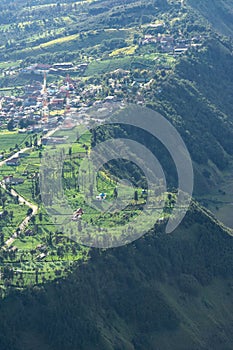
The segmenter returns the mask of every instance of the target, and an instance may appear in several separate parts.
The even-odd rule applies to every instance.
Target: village
[[[8,90],[0,90],[0,135],[12,136],[11,147],[0,148],[0,185],[10,210],[1,202],[0,216],[6,224],[0,237],[6,261],[10,264],[14,260],[26,260],[35,270],[37,262],[45,262],[44,267],[40,269],[40,275],[35,276],[37,283],[62,274],[61,267],[63,260],[68,262],[78,260],[83,248],[67,240],[62,234],[62,226],[51,221],[42,204],[39,191],[39,166],[43,153],[47,146],[56,147],[66,143],[66,133],[84,125],[88,131],[94,125],[103,123],[112,111],[131,102],[145,106],[147,93],[152,90],[159,96],[162,92],[161,83],[166,76],[172,73],[178,58],[202,46],[203,36],[186,39],[167,34],[154,34],[144,33],[136,42],[136,47],[133,56],[125,56],[124,49],[120,49],[115,58],[96,59],[94,63],[88,60],[81,62],[63,62],[51,64],[37,63],[22,67],[13,66],[1,70],[2,77],[21,77],[28,83]],[[88,152],[91,147],[91,132],[77,141],[64,164],[63,177],[64,187],[73,211],[68,217],[77,227],[79,232],[95,224],[99,227],[100,235],[105,236],[115,233],[115,227],[128,222],[139,215],[147,197],[147,189],[130,190],[130,203],[122,213],[99,215],[97,211],[87,206],[87,199],[90,194],[77,186],[74,174],[78,171],[82,159]],[[118,183],[110,177],[99,177],[97,191],[94,195],[94,201],[101,206],[115,198]],[[157,224],[164,224],[171,210],[174,201],[173,194],[169,194],[165,213],[158,215]],[[20,262],[15,274],[18,286],[23,285],[25,281],[21,281]],[[122,193],[129,193],[129,188],[125,185]],[[53,194],[48,190],[49,206]],[[163,198],[158,199],[160,209]],[[163,24],[161,28],[151,28],[163,31]],[[112,67],[110,61],[116,62]]]
[[[47,83],[47,77],[52,75],[50,68],[46,65],[38,64],[26,69],[29,75],[32,69],[34,73],[38,72],[38,77],[42,76],[45,78],[36,80],[36,74],[33,75],[34,79],[28,84],[21,89],[20,93],[9,95],[5,94],[0,97],[0,128],[11,130],[17,128],[19,133],[35,133],[50,130],[58,125],[67,130],[75,125],[71,119],[79,120],[83,123],[87,114],[88,107],[97,106],[101,110],[108,110],[111,104],[118,101],[127,100],[133,93],[136,98],[136,103],[143,104],[144,100],[143,93],[157,83],[151,68],[127,70],[119,68],[103,75],[102,77],[91,77],[84,80],[80,78],[71,78],[69,71],[70,67],[63,71],[64,78],[51,83]],[[162,50],[167,53],[171,50],[177,54],[183,54],[193,45],[198,44],[180,43],[175,49],[173,44],[174,40],[172,37],[163,37],[163,39],[159,40]],[[171,71],[171,66],[165,61],[160,62],[158,58],[157,71]],[[147,35],[140,45],[147,45],[153,43],[154,39],[151,35]],[[72,63],[63,63],[58,66],[65,67],[69,67],[73,65]],[[161,92],[158,85],[156,91]],[[24,74],[27,74],[24,68]]]
[[[116,50],[108,51],[104,50],[104,54],[96,57],[88,54],[81,59],[72,61],[63,61],[50,64],[39,62],[28,65],[23,62],[15,65],[9,63],[8,67],[0,68],[0,74],[3,78],[14,77],[27,83],[8,90],[0,89],[0,130],[16,130],[20,133],[45,133],[57,127],[67,130],[72,129],[76,124],[88,124],[88,109],[95,106],[97,110],[98,120],[108,110],[114,102],[122,101],[126,102],[131,101],[138,104],[144,104],[146,92],[152,89],[158,96],[162,91],[160,81],[167,75],[171,74],[179,58],[194,50],[201,48],[206,38],[205,35],[188,35],[177,29],[176,24],[177,18],[168,21],[160,20],[140,26],[138,34],[134,33],[129,41],[122,39],[122,47]],[[5,158],[0,149],[0,159]],[[90,37],[95,34],[88,33]],[[108,33],[103,31],[104,36]]]

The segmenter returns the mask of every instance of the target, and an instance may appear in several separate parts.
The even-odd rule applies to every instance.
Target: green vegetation
[[[0,217],[1,221],[0,221],[1,243],[1,247],[3,246],[4,242],[12,236],[12,232],[15,232],[19,225],[23,220],[27,212],[27,207],[23,205],[19,205],[16,199],[10,195],[7,191],[0,189],[0,213],[1,213]]]
[[[1,328],[0,349],[9,350],[61,350],[123,350],[155,350],[232,349],[232,309],[233,257],[232,232],[214,218],[211,212],[226,223],[231,223],[233,144],[232,104],[233,74],[232,55],[233,47],[231,39],[220,34],[232,35],[232,4],[229,0],[182,1],[162,0],[56,1],[50,0],[12,1],[2,0],[0,6],[0,32],[1,36],[0,79],[1,109],[0,154],[4,159],[27,147],[27,152],[18,165],[0,167],[0,182],[6,176],[20,180],[21,184],[1,183],[0,194],[0,298],[0,324]],[[165,147],[148,133],[130,126],[100,126],[83,133],[82,127],[73,129],[74,144],[58,144],[51,146],[39,143],[43,133],[19,133],[18,129],[33,124],[40,114],[40,106],[33,111],[24,109],[24,105],[30,104],[31,93],[26,94],[27,85],[43,80],[43,75],[30,68],[35,63],[49,64],[48,91],[52,83],[61,90],[56,96],[64,100],[61,107],[49,105],[51,115],[60,125],[73,110],[77,113],[80,123],[87,121],[85,113],[90,106],[111,106],[107,99],[141,104],[161,113],[176,127],[189,149],[195,169],[195,198],[182,224],[171,236],[164,233],[167,220],[173,213],[178,183],[174,162]],[[112,137],[129,138],[144,144],[159,160],[167,179],[167,192],[160,194],[158,186],[152,193],[148,191],[145,177],[135,164],[122,160],[110,162],[100,169],[95,179],[96,189],[90,186],[90,170],[84,160],[93,146]],[[128,236],[129,232],[118,228],[139,219],[135,228],[142,233],[146,223],[141,217],[149,193],[155,205],[162,202],[155,226],[140,239],[123,247],[109,250],[87,248],[72,240],[87,229],[93,238],[110,239],[117,234]],[[41,162],[47,170],[52,161],[47,155],[50,150],[61,151],[65,159],[62,169],[62,181],[66,202],[56,194],[52,182],[47,184],[47,198],[41,198],[40,179]],[[65,235],[62,214],[74,219],[76,231]],[[118,197],[122,198],[123,210],[106,210]],[[72,69],[56,68],[56,63],[70,62]],[[68,94],[63,88],[70,78],[74,88]],[[67,131],[58,129],[53,137],[67,137]],[[23,116],[22,120],[13,111],[17,103]],[[40,86],[37,93],[32,105],[41,100]],[[69,94],[71,111],[65,110]],[[73,216],[79,208],[82,212],[78,218]],[[103,214],[98,209],[98,204],[106,209]]]
[[[189,4],[206,18],[211,25],[214,30],[218,30],[221,34],[232,36],[233,32],[233,24],[232,19],[233,21],[232,5],[229,0],[212,0],[208,1],[194,0],[187,0],[188,4]]]
[[[86,263],[76,268],[68,278],[44,285],[43,288],[34,287],[19,294],[13,293],[1,304],[0,316],[2,333],[0,346],[5,349],[30,349],[33,343],[34,348],[46,345],[48,349],[100,349],[130,349],[134,347],[140,349],[153,349],[155,345],[167,349],[182,350],[198,348],[201,344],[207,348],[231,349],[231,344],[232,302],[231,294],[232,278],[232,238],[212,219],[208,213],[193,205],[182,226],[171,236],[164,234],[162,227],[136,242],[128,246],[107,251],[91,250],[92,258]],[[28,320],[26,335],[22,318]],[[34,271],[33,278],[41,278]],[[226,331],[219,332],[220,324]],[[8,274],[7,267],[3,273]],[[216,335],[213,339],[212,334]]]
[[[30,136],[24,134],[20,134],[16,131],[10,132],[3,130],[5,131],[0,131],[0,154],[4,154],[5,157],[9,156],[9,154],[16,150],[19,150],[26,147],[26,142],[30,142]]]

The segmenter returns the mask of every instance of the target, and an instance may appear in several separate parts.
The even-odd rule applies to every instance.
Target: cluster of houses
[[[80,122],[85,123],[86,113],[89,107],[98,104],[99,108],[105,108],[108,110],[110,105],[118,100],[117,93],[121,91],[123,82],[117,84],[112,91],[113,94],[102,96],[103,86],[99,82],[96,84],[90,82],[84,85],[81,80],[72,80],[68,75],[61,84],[47,84],[45,89],[43,82],[38,80],[32,81],[24,87],[24,89],[18,97],[12,96],[4,96],[0,97],[0,127],[5,129],[10,121],[13,121],[13,127],[19,127],[19,133],[29,133],[33,132],[38,133],[44,131],[46,132],[59,126],[64,130],[72,129],[77,123],[78,118]],[[44,108],[47,107],[47,118],[44,118]],[[128,71],[124,71],[125,76],[129,75]],[[109,81],[109,87],[113,83]]]
[[[18,73],[31,75],[33,73],[39,76],[25,86],[23,90],[19,91],[16,96],[4,96],[0,97],[0,128],[6,126],[9,121],[13,119],[15,127],[20,125],[20,132],[40,132],[63,124],[65,130],[73,127],[72,122],[64,124],[66,117],[74,112],[79,114],[80,118],[85,118],[85,109],[97,104],[101,108],[108,108],[108,105],[124,98],[126,94],[139,89],[144,85],[146,90],[150,79],[146,80],[144,76],[136,76],[133,71],[126,70],[120,68],[106,74],[104,81],[98,78],[90,78],[84,83],[82,79],[76,78],[75,80],[71,79],[69,74],[79,71],[84,72],[88,67],[88,63],[84,63],[76,65],[72,62],[63,62],[52,64],[43,64],[39,63],[20,69]],[[145,34],[143,38],[139,39],[139,46],[150,45],[155,45],[157,52],[167,53],[176,56],[186,52],[192,47],[200,46],[202,44],[204,37],[198,36],[186,39],[182,36],[177,38],[171,34],[163,34],[163,23],[151,24],[157,30],[162,32],[162,34]],[[66,77],[61,84],[54,83],[46,84],[42,77],[48,74],[60,74]],[[157,69],[170,69],[169,65],[158,59]],[[50,115],[49,119],[43,119],[45,107]],[[65,111],[63,114],[56,115],[56,111]],[[133,94],[139,98],[140,94]],[[138,102],[143,104],[143,100]]]
[[[3,76],[8,76],[20,74],[30,74],[43,75],[45,71],[46,72],[50,74],[54,74],[73,73],[71,72],[80,73],[84,73],[85,71],[88,67],[88,63],[83,63],[75,65],[73,62],[60,62],[62,63],[48,64],[44,64],[38,63],[22,68],[18,66],[13,66],[6,70],[2,71]]]
[[[160,34],[156,36],[150,34],[146,34],[143,39],[140,39],[139,44],[141,45],[145,45],[152,44],[157,46],[158,47],[158,51],[160,51],[164,53],[170,53],[176,55],[178,55],[187,52],[191,47],[195,47],[200,46],[203,38],[201,36],[195,37],[188,39],[181,38],[175,39],[172,35]]]
[[[125,97],[133,92],[138,104],[144,104],[143,91],[150,89],[154,82],[152,76],[142,74],[142,69],[139,68],[137,73],[121,68],[105,74],[104,80],[100,78],[90,78],[84,83],[80,78],[71,79],[69,73],[77,69],[84,70],[88,67],[87,62],[76,66],[71,62],[64,62],[51,65],[38,63],[22,69],[21,73],[28,74],[33,73],[38,74],[38,79],[33,80],[17,93],[17,96],[0,96],[0,128],[6,128],[9,122],[13,122],[13,127],[19,127],[19,133],[46,132],[59,126],[64,130],[71,130],[77,123],[88,124],[87,115],[88,109],[93,106],[98,107],[100,117],[96,116],[97,120],[102,119],[105,112],[108,113],[113,103],[124,100]],[[169,53],[172,55],[178,55],[184,53],[191,47],[201,45],[202,40],[201,36],[188,39],[181,38],[176,38],[172,35],[164,34],[146,34],[143,39],[140,39],[139,44],[144,45],[150,44],[157,45],[158,50]],[[47,83],[47,74],[52,74],[58,72],[65,73],[66,77],[61,83]],[[156,68],[166,70],[170,69],[169,65],[158,59]],[[156,24],[159,30],[163,24]],[[44,75],[44,82],[42,77],[39,75]],[[12,160],[13,163],[18,161]]]

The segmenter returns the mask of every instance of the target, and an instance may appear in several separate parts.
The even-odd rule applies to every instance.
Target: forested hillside
[[[232,66],[232,47],[230,43],[214,38],[207,42],[204,49],[197,54],[193,53],[182,59],[176,67],[174,74],[168,77],[162,85],[163,89],[159,97],[153,96],[153,92],[149,93],[150,101],[148,105],[166,115],[177,128],[188,146],[190,152],[193,160],[197,165],[196,169],[197,173],[195,188],[196,194],[205,192],[209,188],[214,188],[219,177],[220,173],[216,171],[215,166],[220,170],[231,169],[230,165],[232,160],[232,134],[233,130],[232,117],[232,79],[233,75]]]
[[[162,226],[138,241],[126,247],[105,251],[92,250],[91,259],[88,263],[77,268],[68,279],[39,288],[36,287],[20,294],[14,293],[1,303],[0,312],[0,323],[2,331],[0,339],[1,349],[13,350],[46,349],[56,350],[109,349],[157,349],[188,350],[201,349],[232,350],[232,332],[233,320],[232,313],[233,251],[232,238],[210,215],[193,204],[182,226],[171,236],[166,235]]]
[[[210,23],[214,29],[225,35],[233,36],[233,17],[232,0],[187,0],[188,5],[189,4],[203,15]]]

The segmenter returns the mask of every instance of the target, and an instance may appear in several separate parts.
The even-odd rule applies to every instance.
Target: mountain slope
[[[80,267],[66,280],[55,282],[40,289],[36,287],[21,294],[13,294],[0,303],[0,323],[2,331],[0,338],[1,348],[9,350],[36,350],[41,348],[50,350],[115,349],[163,349],[184,350],[205,349],[228,350],[232,349],[233,304],[231,296],[233,279],[232,269],[233,263],[233,239],[209,214],[193,204],[182,225],[173,235],[166,235],[161,226],[143,238],[128,246],[103,252],[96,250],[92,250],[92,257],[88,263]]]
[[[214,29],[225,35],[233,36],[233,5],[231,0],[187,0],[187,3],[197,10],[202,15],[207,19]]]
[[[232,44],[228,41],[214,36],[208,39],[200,50],[191,52],[180,59],[172,73],[167,75],[165,79],[155,80],[153,87],[150,91],[145,91],[147,106],[159,112],[171,121],[182,136],[189,150],[193,161],[196,174],[195,179],[195,195],[210,193],[219,189],[225,182],[227,178],[226,173],[230,176],[231,170],[233,144],[232,103],[232,91],[233,67]],[[158,159],[164,159],[164,152],[160,152]],[[171,174],[171,167],[169,164],[168,168]]]
[[[21,293],[13,291],[6,299],[0,301],[0,349],[9,350],[35,350],[39,349],[52,350],[156,350],[232,350],[233,304],[232,297],[233,275],[233,240],[228,231],[215,220],[209,212],[193,203],[183,223],[172,235],[165,235],[163,226],[159,226],[138,241],[125,247],[106,251],[92,250],[90,261],[77,267],[69,277],[41,287],[33,287]],[[174,72],[168,73],[164,70],[155,74],[155,88],[147,92],[146,105],[161,112],[175,125],[183,137],[195,162],[196,176],[196,194],[206,193],[216,187],[218,181],[222,181],[225,173],[229,172],[233,154],[232,95],[232,49],[230,41],[213,34],[197,52],[192,50],[178,62]],[[83,17],[83,21],[78,25],[75,17],[78,10],[74,9],[74,22],[69,29],[77,34],[84,23],[88,29],[102,26],[103,13],[107,14],[104,26],[111,24],[117,28],[131,25],[135,19],[134,15],[137,11],[137,22],[142,17],[142,13],[147,16],[151,8],[140,8],[137,1],[128,2],[120,21],[116,14],[121,13],[122,7],[117,8],[116,1],[112,1],[115,5],[114,10],[104,1],[85,3],[84,10],[94,15],[87,20],[87,12]],[[231,34],[232,26],[227,16],[217,12],[219,1],[189,1],[196,8],[222,32]],[[3,61],[14,56],[16,42],[5,42],[5,56],[1,58]],[[62,59],[66,45],[60,50],[59,45],[52,48],[54,55],[43,56],[41,48],[38,49],[42,59],[53,60],[59,50]],[[28,39],[20,44],[30,47],[30,35],[37,33],[34,23],[24,33]],[[18,47],[18,56],[31,62],[30,53]],[[53,9],[54,16],[65,15],[66,9],[65,5]],[[224,1],[220,9],[231,17],[231,9],[225,6],[231,2]],[[35,17],[45,10],[38,8],[33,10]],[[167,9],[167,1],[155,1],[160,5]],[[214,10],[213,15],[208,15],[209,4]],[[49,32],[47,40],[54,39],[53,33]],[[16,28],[12,27],[8,30],[14,36]],[[26,21],[28,15],[27,11],[22,13]],[[126,1],[118,1],[123,8]],[[69,36],[71,32],[60,34]],[[156,144],[152,144],[151,148],[156,148]],[[89,36],[82,43],[89,41]],[[214,18],[216,12],[216,24]],[[130,19],[127,23],[129,13]]]

